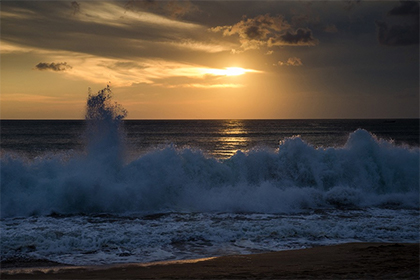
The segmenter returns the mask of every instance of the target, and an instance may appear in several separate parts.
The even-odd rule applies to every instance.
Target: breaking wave
[[[359,129],[349,135],[347,142],[343,147],[315,148],[298,137],[287,138],[280,142],[278,151],[254,150],[246,153],[239,151],[229,159],[221,161],[204,155],[201,150],[184,148],[180,149],[171,145],[161,149],[156,149],[129,162],[125,162],[124,134],[120,125],[121,121],[126,115],[126,111],[119,105],[111,102],[111,93],[109,87],[88,97],[86,119],[88,123],[86,134],[86,152],[70,156],[58,155],[32,160],[3,154],[1,160],[1,217],[59,214],[81,214],[102,213],[115,214],[177,212],[240,212],[285,213],[304,211],[309,209],[378,207],[419,208],[419,147],[398,146],[388,141],[378,139],[367,131]]]

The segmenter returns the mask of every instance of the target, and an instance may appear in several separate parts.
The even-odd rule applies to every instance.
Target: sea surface
[[[69,264],[102,264],[158,261],[295,249],[348,242],[419,242],[419,119],[375,120],[123,120],[110,108],[84,121],[1,120],[1,260],[44,259]]]

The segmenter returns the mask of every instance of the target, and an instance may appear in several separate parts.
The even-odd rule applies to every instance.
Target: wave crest
[[[86,133],[86,153],[63,157],[59,155],[30,162],[24,159],[4,154],[1,159],[1,217],[27,216],[34,215],[96,213],[123,214],[136,212],[195,211],[240,212],[293,212],[319,208],[392,207],[419,208],[419,148],[400,146],[377,138],[367,131],[360,129],[350,134],[347,143],[342,147],[315,148],[298,137],[286,138],[280,143],[278,151],[256,150],[245,153],[239,151],[229,159],[221,161],[205,156],[201,150],[179,149],[172,145],[152,151],[129,162],[124,162],[124,135],[119,123],[127,114],[122,107],[110,102],[110,91],[109,87],[88,98],[86,118],[89,122]]]

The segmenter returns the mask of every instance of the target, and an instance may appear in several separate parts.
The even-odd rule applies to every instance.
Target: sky
[[[233,1],[132,1],[2,1],[0,45],[1,65],[0,111],[1,119],[84,119],[87,96],[110,85],[114,99],[128,111],[127,119],[276,119],[419,118],[419,3],[407,1]]]

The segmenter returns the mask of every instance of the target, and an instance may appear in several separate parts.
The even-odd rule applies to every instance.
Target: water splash
[[[120,121],[127,116],[127,111],[119,104],[115,102],[112,102],[112,92],[108,84],[107,87],[99,91],[95,94],[92,94],[90,88],[87,102],[85,119],[89,121],[104,121],[119,124]]]
[[[87,128],[85,134],[87,154],[89,159],[95,159],[101,162],[117,162],[121,161],[124,154],[125,143],[124,134],[121,127],[122,120],[127,116],[127,111],[120,104],[112,101],[112,92],[110,87],[108,84],[107,87],[99,91],[95,94],[89,93],[86,105],[86,113],[85,117],[87,124]]]
[[[298,137],[287,138],[280,143],[278,152],[255,150],[245,153],[239,151],[229,159],[222,161],[207,157],[199,150],[181,149],[171,146],[150,152],[129,162],[124,162],[125,144],[121,123],[127,112],[120,105],[112,102],[111,88],[107,87],[96,94],[89,94],[86,111],[86,152],[63,161],[59,156],[28,162],[18,158],[1,157],[1,217],[29,216],[34,215],[96,213],[123,214],[140,212],[153,213],[172,211],[193,212],[241,212],[288,213],[323,208],[393,207],[410,209],[419,207],[419,167],[420,149],[401,146],[377,138],[365,130],[360,129],[350,134],[347,142],[343,147],[315,148]]]

